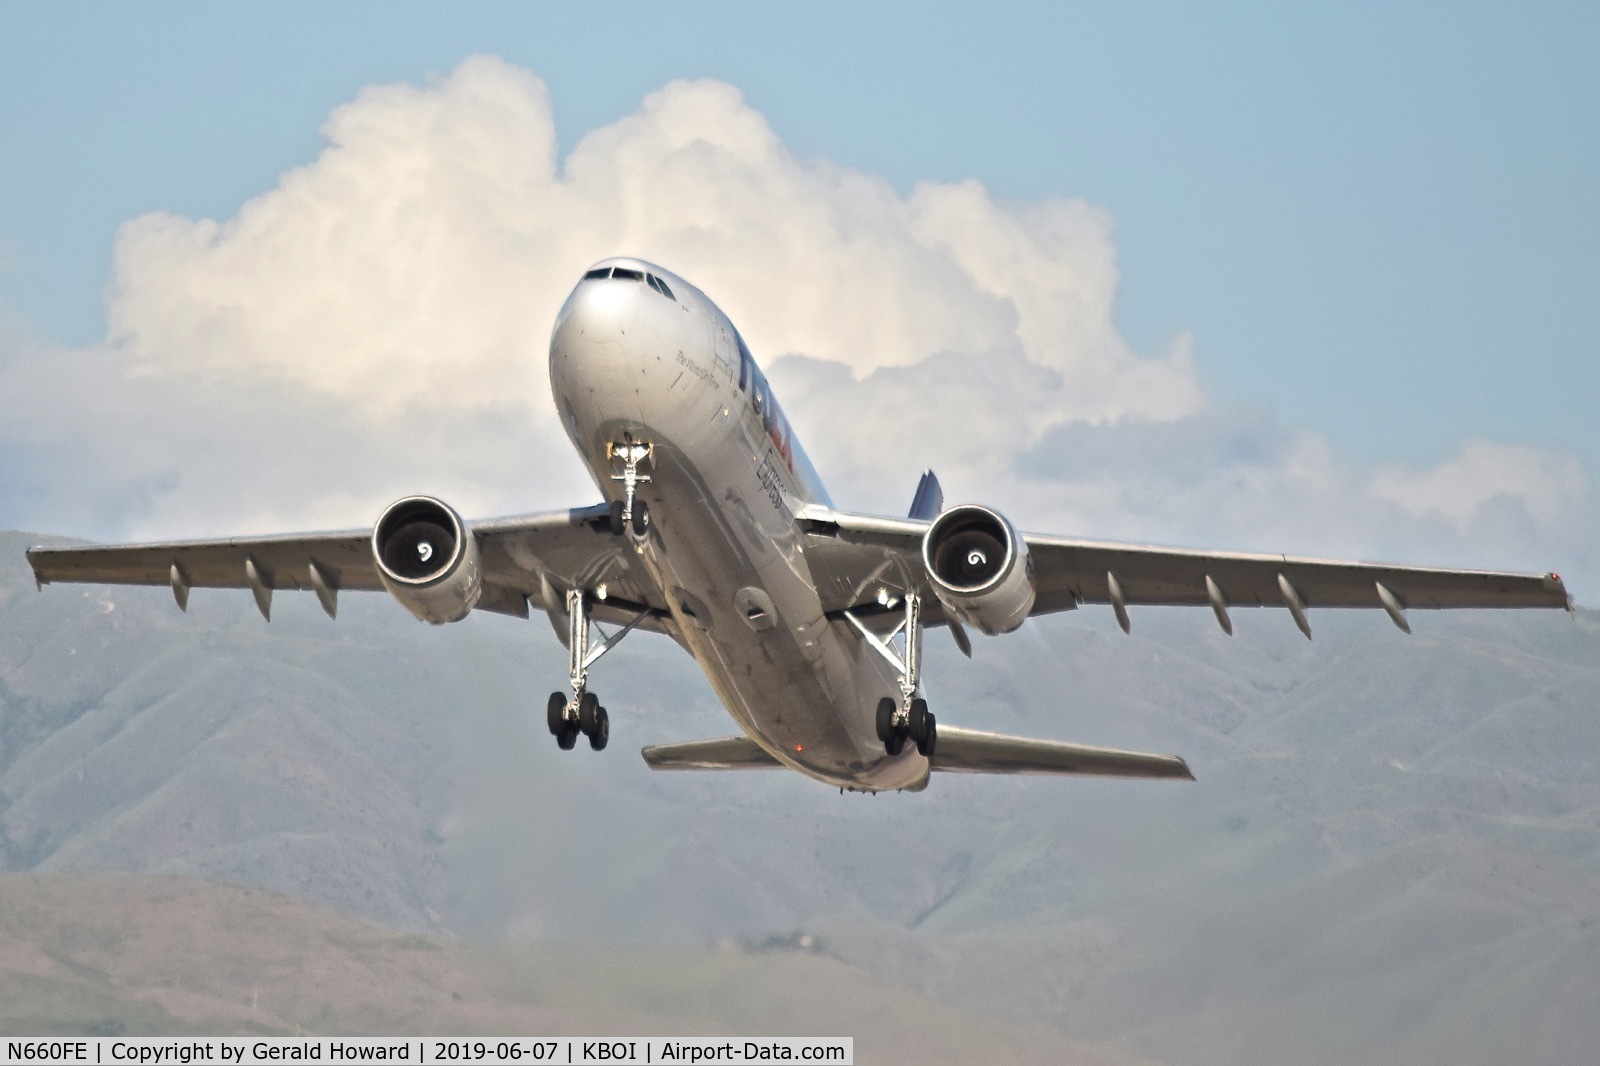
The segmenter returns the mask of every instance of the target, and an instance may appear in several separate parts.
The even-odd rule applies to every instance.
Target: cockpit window
[[[665,281],[652,274],[648,274],[643,271],[629,268],[604,266],[591,269],[582,276],[584,280],[612,279],[646,283],[652,288],[669,299],[675,300],[675,296]]]

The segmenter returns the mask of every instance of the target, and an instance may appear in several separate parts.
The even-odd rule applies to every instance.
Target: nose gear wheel
[[[649,522],[647,502],[637,497],[638,484],[652,482],[652,476],[640,472],[640,464],[647,462],[654,467],[654,443],[634,441],[631,434],[624,434],[621,442],[607,443],[606,454],[609,461],[622,463],[621,473],[611,475],[611,480],[622,482],[623,499],[612,503],[609,517],[612,534],[620,536],[629,531],[635,540],[642,540],[648,533]]]

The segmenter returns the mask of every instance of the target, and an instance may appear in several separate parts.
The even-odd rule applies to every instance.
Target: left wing
[[[337,531],[108,546],[36,547],[26,552],[38,585],[59,582],[171,586],[181,607],[186,605],[190,587],[252,589],[263,614],[269,614],[271,592],[283,589],[314,590],[331,616],[339,590],[383,590],[373,558],[371,528]],[[665,607],[632,562],[632,557],[607,530],[608,508],[600,506],[481,521],[468,526],[478,542],[483,569],[483,593],[477,609],[528,617],[530,598],[536,607],[546,607],[546,588],[557,594],[553,610],[564,611],[559,595],[569,587],[607,585],[607,600],[594,603],[591,614],[598,620],[624,622],[649,608],[641,628],[664,630]]]
[[[1559,575],[1374,564],[1282,555],[1200,551],[1096,541],[1022,533],[1034,564],[1037,583],[1034,615],[1074,609],[1080,603],[1112,604],[1126,629],[1128,605],[1211,605],[1223,621],[1228,607],[1286,606],[1310,636],[1304,613],[1306,607],[1364,607],[1385,609],[1403,629],[1405,608],[1571,608],[1571,600]],[[812,540],[806,552],[828,611],[875,612],[874,594],[880,583],[903,589],[920,587],[926,579],[920,549],[930,521],[863,516],[813,506],[802,513]],[[923,611],[927,625],[946,621],[935,603]]]

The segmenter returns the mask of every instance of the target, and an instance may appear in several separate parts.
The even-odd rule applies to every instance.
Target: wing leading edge
[[[1111,604],[1125,628],[1128,605],[1210,605],[1224,621],[1228,607],[1287,607],[1309,635],[1304,612],[1309,607],[1381,608],[1404,629],[1406,608],[1571,608],[1571,599],[1559,575],[1376,564],[1283,555],[1201,551],[1024,534],[1035,569],[1038,591],[1032,615],[1075,609],[1079,603]],[[930,521],[857,515],[814,507],[803,514],[816,547],[818,585],[826,591],[824,607],[830,611],[871,608],[871,597],[878,582],[898,581],[903,589],[921,584],[921,543]],[[935,625],[943,615],[930,611],[927,621]]]
[[[334,615],[337,595],[342,590],[376,591],[384,588],[373,560],[371,528],[338,531],[106,546],[34,547],[26,553],[38,584],[71,583],[171,586],[179,605],[186,610],[190,588],[251,589],[263,614],[269,615],[271,593],[281,589],[315,591],[328,614]],[[555,611],[564,610],[558,595],[567,588],[607,586],[607,600],[595,604],[591,612],[598,621],[626,622],[645,607],[651,611],[640,627],[663,631],[665,611],[649,581],[631,566],[631,556],[606,529],[607,507],[596,506],[470,523],[479,545],[483,569],[483,593],[476,608],[526,618],[530,605],[549,609],[550,588],[555,592]]]

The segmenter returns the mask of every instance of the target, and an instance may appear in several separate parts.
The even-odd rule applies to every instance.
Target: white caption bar
[[[750,1037],[746,1038],[393,1038],[202,1038],[188,1039],[102,1037],[81,1039],[5,1039],[0,1066],[19,1066],[46,1063],[94,1064],[100,1066],[257,1066],[304,1063],[335,1064],[400,1062],[413,1066],[470,1066],[474,1064],[605,1064],[609,1066],[794,1062],[853,1066],[853,1038]]]

